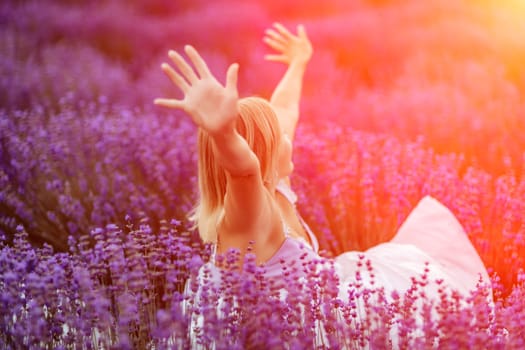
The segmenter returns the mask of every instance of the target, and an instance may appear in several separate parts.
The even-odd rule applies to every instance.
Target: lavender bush
[[[194,128],[189,123],[147,114],[146,119],[140,111],[123,109],[113,110],[104,103],[75,106],[70,106],[67,97],[61,101],[61,112],[49,116],[44,110],[19,111],[1,114],[2,144],[1,194],[0,202],[3,207],[0,229],[7,233],[13,231],[17,224],[23,224],[29,232],[63,250],[67,248],[67,238],[69,234],[76,236],[86,235],[91,228],[112,223],[123,223],[127,215],[135,221],[140,214],[150,218],[153,224],[162,218],[184,218],[194,202],[193,192],[188,189],[195,187],[195,162],[193,148]],[[187,148],[175,147],[183,139]]]
[[[436,198],[449,207],[461,222],[484,262],[499,273],[506,285],[511,286],[516,280],[516,270],[524,267],[525,245],[524,199],[525,193],[525,182],[522,176],[511,173],[495,176],[469,165],[461,154],[437,154],[433,149],[424,147],[425,141],[422,137],[416,142],[402,142],[388,135],[372,134],[341,128],[337,124],[329,123],[323,127],[316,126],[314,130],[304,130],[296,145],[296,170],[301,176],[293,179],[300,198],[300,209],[319,236],[321,246],[335,255],[350,250],[363,250],[392,238],[400,225],[421,198],[428,194]],[[508,266],[513,266],[513,272],[509,274]],[[323,160],[332,159],[331,163]]]
[[[490,1],[374,1],[200,1],[5,1],[0,4],[0,259],[0,348],[169,348],[208,347],[311,348],[314,343],[326,348],[369,346],[373,348],[523,348],[525,341],[524,327],[525,183],[524,93],[525,85],[522,8],[518,3],[494,3]],[[263,31],[276,19],[290,25],[305,23],[316,50],[305,79],[301,119],[296,139],[294,187],[299,196],[299,208],[320,239],[323,256],[333,256],[347,250],[361,250],[390,239],[419,198],[430,193],[454,211],[493,276],[495,305],[487,303],[487,289],[482,285],[466,299],[442,286],[439,302],[426,297],[425,288],[440,282],[427,280],[423,270],[408,294],[394,295],[360,284],[358,275],[349,295],[337,295],[338,283],[327,259],[314,266],[295,265],[309,283],[299,285],[286,270],[282,281],[265,280],[249,255],[241,272],[228,268],[227,285],[215,286],[209,278],[201,281],[205,292],[194,296],[199,268],[209,260],[209,250],[188,227],[186,216],[196,197],[195,130],[182,114],[151,108],[153,97],[174,95],[170,84],[158,68],[168,48],[178,49],[188,42],[196,46],[219,77],[231,61],[240,62],[240,93],[269,96],[283,69],[262,60],[267,50],[260,41]],[[279,284],[284,282],[289,291],[284,298]],[[363,274],[374,268],[363,261]]]
[[[381,287],[373,288],[362,283],[360,276],[373,273],[373,266],[364,259],[346,296],[339,293],[339,283],[332,267],[332,260],[321,259],[307,263],[299,261],[284,265],[282,277],[276,280],[264,278],[264,267],[255,265],[253,255],[247,254],[241,271],[233,268],[238,256],[233,250],[223,259],[224,277],[219,284],[213,277],[208,264],[197,273],[209,257],[209,248],[195,243],[193,236],[181,229],[178,222],[165,223],[157,233],[143,223],[136,229],[130,224],[124,230],[112,225],[104,229],[93,230],[89,236],[97,243],[90,249],[88,239],[70,240],[72,253],[53,253],[49,246],[35,250],[27,242],[27,234],[19,230],[13,246],[2,246],[0,258],[2,320],[0,342],[3,348],[110,348],[206,348],[213,345],[217,348],[310,348],[315,344],[325,348],[357,348],[369,345],[373,348],[455,348],[474,347],[497,348],[518,348],[523,345],[523,309],[524,277],[521,273],[519,282],[506,300],[499,300],[493,305],[488,302],[486,286],[482,285],[468,297],[462,297],[437,281],[429,280],[426,269],[414,278],[412,287],[404,294],[387,294]],[[439,290],[439,299],[426,297],[426,289],[431,285]],[[300,272],[304,280],[295,278],[294,270]]]

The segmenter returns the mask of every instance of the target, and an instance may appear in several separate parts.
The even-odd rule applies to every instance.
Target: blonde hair
[[[199,201],[190,217],[204,242],[217,242],[216,226],[224,205],[224,199],[226,192],[226,172],[217,162],[215,158],[211,139],[206,131],[199,129],[198,136],[198,169]],[[269,182],[275,175],[277,167],[277,154],[281,139],[281,132],[277,116],[268,101],[257,97],[249,97],[238,100],[239,115],[236,125],[237,132],[246,140],[249,146],[258,158],[260,166],[262,179]]]

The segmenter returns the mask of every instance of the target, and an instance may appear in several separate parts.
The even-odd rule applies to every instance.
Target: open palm
[[[203,129],[211,133],[218,133],[234,125],[238,112],[237,106],[238,98],[237,84],[238,64],[233,64],[228,68],[225,87],[219,83],[210,71],[204,60],[192,46],[186,46],[185,51],[196,69],[191,67],[181,55],[174,51],[169,51],[169,56],[178,69],[179,73],[166,63],[161,64],[162,69],[176,86],[183,92],[184,96],[182,100],[160,98],[154,100],[155,104],[171,108],[181,109],[190,115],[194,123]]]
[[[299,25],[297,28],[297,35],[294,35],[279,23],[275,23],[273,27],[266,30],[263,41],[273,49],[279,53],[275,54],[270,54],[265,56],[266,60],[282,62],[288,64],[295,62],[306,63],[309,61],[313,53],[313,47],[307,36],[306,31],[303,25]]]

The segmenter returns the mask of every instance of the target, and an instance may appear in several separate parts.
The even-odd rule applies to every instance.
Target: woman
[[[237,248],[244,254],[251,242],[255,242],[251,248],[259,263],[267,262],[283,244],[285,237],[285,231],[279,208],[274,197],[275,189],[279,180],[279,155],[289,152],[290,143],[284,141],[275,113],[268,102],[258,98],[239,99],[236,85],[238,68],[238,64],[232,64],[227,71],[226,85],[222,86],[210,72],[205,63],[194,48],[186,45],[185,50],[194,66],[196,71],[176,52],[170,51],[169,55],[181,73],[179,74],[167,64],[163,64],[162,68],[169,77],[185,94],[183,100],[163,99],[154,100],[156,104],[172,108],[180,108],[187,112],[199,128],[199,186],[201,198],[195,215],[200,234],[204,241],[216,243],[217,253],[223,253],[229,248]]]
[[[211,73],[206,64],[193,47],[186,45],[185,50],[195,70],[176,51],[170,51],[169,55],[180,74],[167,64],[162,65],[163,70],[184,95],[182,100],[156,99],[155,103],[164,107],[184,109],[199,128],[199,187],[201,198],[194,217],[204,242],[214,242],[218,253],[223,253],[229,248],[237,248],[244,254],[251,242],[255,242],[252,248],[258,263],[267,262],[284,243],[287,236],[303,239],[317,247],[315,236],[308,234],[296,213],[293,206],[282,193],[286,191],[283,184],[289,184],[289,176],[294,168],[291,162],[291,145],[298,117],[298,107],[303,73],[312,51],[303,27],[299,26],[299,36],[293,36],[281,25],[275,24],[276,30],[269,30],[265,41],[277,48],[282,48],[280,55],[269,55],[267,59],[286,62],[290,67],[275,91],[270,102],[257,98],[239,99],[236,85],[238,65],[232,63],[227,72],[226,86],[222,86]]]
[[[282,276],[282,265],[300,259],[304,261],[319,259],[317,240],[296,212],[289,177],[293,170],[291,145],[299,116],[299,103],[303,73],[312,54],[312,48],[303,27],[299,25],[297,36],[291,33],[278,23],[267,31],[264,41],[278,53],[266,56],[268,60],[285,62],[288,68],[269,101],[255,97],[239,99],[237,88],[238,64],[233,64],[228,68],[224,87],[217,81],[198,52],[191,46],[184,47],[191,65],[178,52],[170,51],[169,55],[177,70],[164,63],[161,68],[184,95],[183,99],[155,99],[157,105],[184,110],[199,128],[199,149],[198,172],[200,199],[194,216],[200,235],[205,242],[212,242],[215,250],[213,256],[225,253],[232,248],[239,249],[242,258],[248,251],[254,253],[256,265],[264,265],[266,276],[277,277]],[[363,254],[356,252],[347,252],[334,259],[342,287],[351,284],[362,264],[363,256],[372,262],[372,268],[358,276],[364,284],[384,286],[387,291],[406,292],[413,283],[412,277],[427,268],[429,279],[440,279],[453,288],[464,294],[475,288],[480,278],[488,282],[487,273],[479,257],[453,214],[439,202],[427,196],[417,206],[392,240],[374,247]],[[348,296],[346,288],[341,288],[339,295],[343,300]]]

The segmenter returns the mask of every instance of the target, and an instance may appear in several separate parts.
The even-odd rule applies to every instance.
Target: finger
[[[282,24],[278,23],[274,23],[274,26],[285,38],[289,39],[293,39],[294,35],[285,27]]]
[[[280,62],[287,62],[287,60],[286,56],[282,55],[278,55],[268,54],[269,55],[265,55],[264,58],[269,61]]]
[[[185,47],[185,51],[186,53],[193,63],[199,74],[201,78],[212,75],[205,61],[204,60],[197,51],[197,50],[190,45],[186,45]]]
[[[228,68],[226,76],[226,89],[237,89],[238,74],[239,64],[235,63]]]
[[[287,40],[279,33],[272,29],[269,29],[265,31],[266,37],[270,37],[269,38],[282,43],[282,44],[286,44],[287,42]]]
[[[198,78],[191,66],[187,63],[185,59],[178,53],[176,51],[170,50],[168,54],[169,56],[175,64],[176,66],[180,71],[186,80],[191,84],[192,84],[198,80]]]
[[[185,93],[189,90],[190,86],[188,84],[185,79],[166,63],[161,64],[161,68],[164,72],[177,87],[178,87]]]
[[[173,99],[158,98],[154,100],[154,104],[157,105],[170,108],[180,109],[184,109],[184,105],[182,101]]]
[[[308,37],[304,25],[298,25],[297,29],[299,37],[306,39],[308,39]]]
[[[278,51],[284,51],[286,47],[286,46],[279,42],[272,39],[268,37],[265,37],[263,40],[264,42],[274,49]]]

